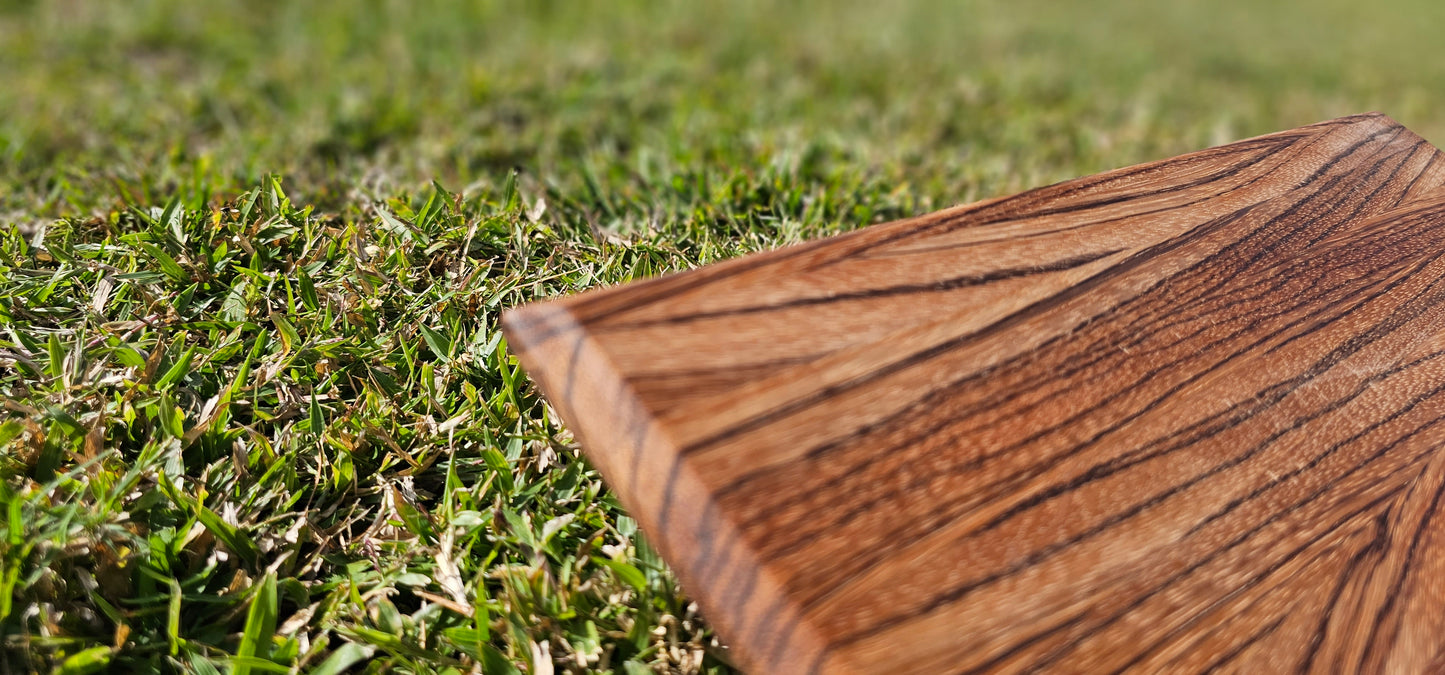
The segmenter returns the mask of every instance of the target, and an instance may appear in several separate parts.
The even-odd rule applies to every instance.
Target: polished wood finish
[[[1445,668],[1445,417],[1445,166],[1437,149],[1384,116],[1362,114],[658,278],[513,310],[503,320],[512,347],[626,507],[635,515],[746,667],[755,673],[1231,671],[1438,672]]]

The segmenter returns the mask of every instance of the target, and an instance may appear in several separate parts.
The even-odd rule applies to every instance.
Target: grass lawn
[[[516,365],[496,327],[499,311],[519,303],[665,272],[1352,112],[1381,109],[1428,138],[1445,142],[1445,4],[1429,0],[1367,3],[1339,0],[1048,3],[1037,0],[971,2],[583,3],[0,0],[0,671],[371,672],[730,672],[726,650]]]

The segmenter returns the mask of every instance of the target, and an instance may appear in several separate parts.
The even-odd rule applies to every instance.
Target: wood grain
[[[758,673],[963,672],[1049,670],[1061,672],[1429,672],[1445,668],[1445,403],[1445,161],[1434,147],[1383,115],[1371,114],[1330,121],[676,274],[513,310],[503,318],[510,344],[624,504],[645,528],[748,670]]]

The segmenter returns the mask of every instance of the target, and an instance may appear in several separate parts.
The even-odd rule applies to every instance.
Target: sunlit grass
[[[727,671],[727,653],[509,355],[495,321],[503,307],[679,269],[928,210],[1357,111],[1381,109],[1430,138],[1445,132],[1445,64],[1433,33],[1436,3],[1109,3],[661,3],[630,1],[589,8],[560,3],[16,2],[0,2],[0,437],[0,669],[66,671],[310,672]]]

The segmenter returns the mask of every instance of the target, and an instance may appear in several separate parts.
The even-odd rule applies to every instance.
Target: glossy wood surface
[[[755,673],[1115,672],[1439,672],[1445,664],[1445,381],[1445,157],[1422,139],[1384,116],[1362,114],[658,278],[513,310],[503,320],[511,347],[748,670]]]

